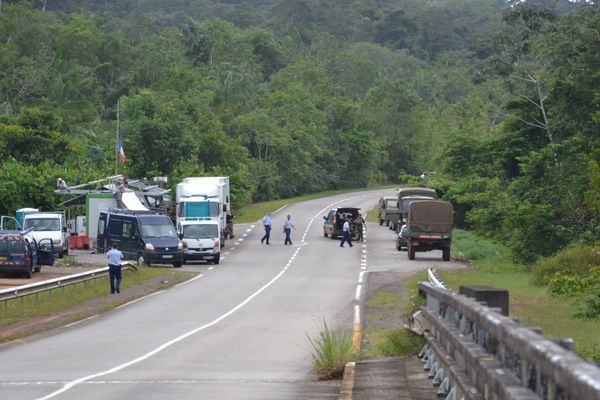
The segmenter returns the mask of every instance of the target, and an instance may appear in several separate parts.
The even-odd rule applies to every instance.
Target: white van
[[[188,261],[202,260],[216,264],[219,264],[220,259],[221,239],[221,233],[219,221],[204,217],[190,217],[186,218],[180,218],[177,229],[184,246],[184,263]]]
[[[64,214],[65,213],[51,212],[41,212],[24,215],[24,225],[23,229],[33,228],[32,234],[36,241],[39,241],[44,238],[51,238],[52,240],[55,252],[61,259],[64,255],[68,255],[69,247],[69,236]]]

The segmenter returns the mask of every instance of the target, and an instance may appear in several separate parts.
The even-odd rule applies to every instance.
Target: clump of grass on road
[[[424,344],[424,338],[404,328],[392,328],[390,329],[371,329],[368,333],[370,343],[363,353],[363,357],[369,358],[392,357],[398,357],[407,358],[417,354]]]
[[[312,348],[312,352],[313,366],[320,380],[328,380],[341,379],[343,376],[345,365],[354,359],[354,353],[351,336],[348,334],[341,334],[337,335],[330,329],[325,320],[323,329],[317,338],[308,338]]]

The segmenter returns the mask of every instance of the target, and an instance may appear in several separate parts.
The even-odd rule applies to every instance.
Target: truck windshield
[[[386,201],[386,208],[388,209],[393,208],[397,208],[398,206],[398,200],[396,199],[389,199],[387,200]]]
[[[402,213],[407,214],[410,207],[410,204],[415,201],[432,200],[434,199],[431,197],[421,196],[417,196],[419,197],[412,197],[404,198],[402,202]]]
[[[218,238],[218,232],[217,225],[211,224],[198,224],[194,225],[183,225],[183,237],[193,239],[214,238]]]
[[[142,236],[146,238],[153,237],[177,237],[175,229],[172,224],[153,224],[141,223],[141,232]]]
[[[25,220],[25,229],[33,228],[34,231],[60,231],[60,223],[58,218],[29,218]]]

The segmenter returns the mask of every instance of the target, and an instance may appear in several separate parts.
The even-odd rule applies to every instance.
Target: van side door
[[[55,258],[54,253],[54,245],[52,239],[48,238],[44,238],[36,243],[32,243],[32,245],[37,247],[37,265],[45,265],[50,266],[54,265]]]
[[[121,241],[119,249],[121,250],[123,254],[125,259],[136,259],[140,245],[138,243],[140,240],[138,222],[136,218],[124,218],[122,224],[122,228]]]
[[[102,253],[108,251],[107,234],[106,230],[107,226],[107,220],[108,214],[102,211],[99,216],[98,224],[97,237],[97,241],[96,246],[97,252]]]

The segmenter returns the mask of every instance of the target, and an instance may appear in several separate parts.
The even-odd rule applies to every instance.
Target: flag
[[[117,133],[116,150],[117,153],[120,157],[121,164],[124,165],[126,161],[126,159],[122,144],[120,139],[120,135],[118,131]]]

